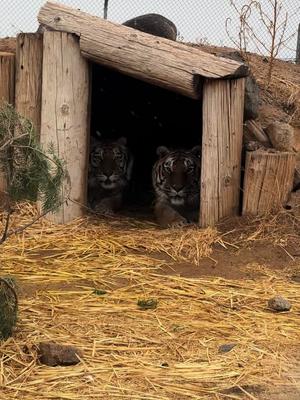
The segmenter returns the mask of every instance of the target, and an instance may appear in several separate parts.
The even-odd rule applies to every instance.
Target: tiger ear
[[[192,153],[196,156],[200,158],[201,157],[201,153],[202,149],[201,146],[197,145],[198,146],[194,146],[191,150]]]
[[[163,146],[159,146],[156,151],[156,153],[159,157],[160,158],[161,158],[168,154],[170,151],[167,147]]]
[[[121,145],[126,146],[127,144],[127,138],[125,137],[121,137],[115,141],[117,142],[117,143]]]

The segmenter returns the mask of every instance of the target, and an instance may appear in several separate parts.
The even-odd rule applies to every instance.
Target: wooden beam
[[[40,134],[41,104],[42,78],[43,39],[42,34],[30,33],[22,33],[17,36],[16,57],[16,86],[15,90],[16,96],[15,106],[17,111],[23,116],[31,120],[35,129],[38,138]]]
[[[293,182],[296,163],[295,154],[290,152],[280,152],[272,153],[259,150],[254,152],[246,152],[245,172],[243,190],[243,215],[261,215],[280,210],[287,201],[293,186]]]
[[[80,47],[83,55],[93,61],[114,69],[123,73],[182,94],[192,98],[200,98],[199,81],[203,78],[217,79],[222,78],[236,78],[246,76],[248,72],[248,67],[238,62],[224,58],[220,58],[190,46],[158,37],[90,15],[81,11],[56,3],[49,1],[39,10],[38,22],[53,29],[77,34],[80,38]]]
[[[15,75],[15,55],[10,53],[0,53],[0,108],[5,103],[14,104]],[[0,208],[7,202],[7,198],[6,194],[7,184],[5,173],[0,165]]]
[[[77,37],[73,35],[59,32],[45,32],[43,43],[43,63],[42,96],[41,137],[41,144],[45,149],[52,142],[60,158],[64,159],[70,178],[70,191],[68,181],[62,189],[62,197],[70,199],[60,209],[57,213],[49,215],[49,219],[57,223],[66,223],[83,215],[82,205],[86,204],[88,143],[89,139],[89,110],[90,78],[88,62],[81,56]]]
[[[239,80],[221,81],[206,81],[203,88],[203,124],[202,147],[201,183],[200,206],[200,224],[202,227],[211,226],[218,222],[222,218],[238,214],[239,208],[241,165],[242,140],[243,136],[243,106],[245,79],[237,79]]]

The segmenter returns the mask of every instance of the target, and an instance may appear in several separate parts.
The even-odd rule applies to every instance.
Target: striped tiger
[[[133,163],[133,157],[127,146],[127,142],[126,138],[122,137],[116,140],[103,140],[93,138],[91,145],[89,166],[88,183],[88,197],[90,207],[97,212],[104,214],[109,214],[114,212],[121,208],[123,202],[123,198],[125,190],[128,186],[131,178]]]
[[[200,190],[200,164],[201,150],[200,146],[196,146],[189,150],[171,150],[161,145],[157,150],[158,159],[153,167],[152,176],[152,181],[155,194],[155,202],[154,209],[157,222],[163,227],[168,227],[179,226],[187,223],[188,219],[184,215],[197,211],[199,206]]]

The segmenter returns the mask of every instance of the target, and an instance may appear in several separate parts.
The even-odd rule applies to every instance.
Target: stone
[[[229,344],[224,344],[220,346],[219,345],[218,352],[221,353],[226,353],[232,350],[236,345],[235,343],[227,343]]]
[[[290,152],[294,151],[295,138],[294,133],[294,128],[289,124],[281,122],[274,122],[266,126],[265,131],[269,138],[272,145],[276,150],[283,151],[290,151]]]
[[[78,364],[80,361],[78,357],[82,358],[82,352],[74,346],[66,345],[62,345],[52,342],[41,342],[38,347],[38,357],[40,362],[45,365],[52,366],[68,366]]]
[[[291,309],[291,305],[290,302],[281,296],[275,296],[268,301],[268,304],[269,308],[275,311],[281,312],[284,311],[288,311]]]
[[[295,274],[291,276],[291,279],[293,282],[300,283],[300,274],[298,273],[299,274]]]
[[[248,120],[249,119],[255,119],[258,117],[259,113],[259,108],[260,104],[259,95],[260,93],[258,85],[254,77],[250,74],[246,79],[245,88],[244,109],[244,121]]]
[[[160,37],[175,41],[177,37],[177,29],[174,23],[168,19],[163,16],[159,14],[151,13],[153,14],[147,14],[135,17],[135,18],[125,21],[122,25],[133,28],[140,31]]]
[[[265,150],[265,148],[260,142],[256,141],[247,141],[244,146],[246,151],[256,151],[262,149],[260,150]]]

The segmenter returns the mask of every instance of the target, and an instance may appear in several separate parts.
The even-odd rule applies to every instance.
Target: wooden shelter
[[[41,143],[45,146],[50,142],[54,142],[60,156],[66,161],[71,183],[70,201],[66,202],[57,213],[50,217],[57,223],[66,223],[83,214],[82,204],[86,204],[86,196],[90,116],[91,81],[89,60],[135,78],[197,100],[202,103],[202,115],[199,107],[199,117],[202,121],[202,132],[199,132],[199,144],[202,135],[201,192],[199,222],[201,226],[213,225],[222,218],[238,214],[240,207],[241,165],[245,77],[248,73],[248,69],[245,65],[229,59],[216,57],[197,48],[137,31],[131,28],[116,24],[57,3],[48,1],[39,11],[38,22],[49,29],[42,34],[21,34],[17,36],[15,68],[15,105],[19,112],[32,119],[40,136]],[[7,75],[10,80],[14,79],[11,65],[14,61],[10,55],[1,55],[0,60],[0,79]],[[9,101],[12,95],[11,91],[4,87],[0,95]]]

